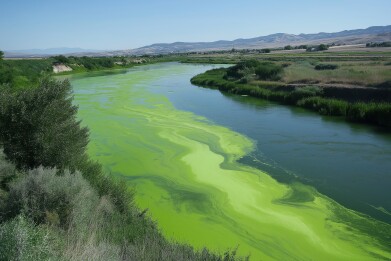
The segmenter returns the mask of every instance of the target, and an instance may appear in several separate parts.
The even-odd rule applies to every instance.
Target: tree
[[[55,61],[56,62],[65,64],[69,63],[69,59],[63,55],[60,55],[52,57]]]
[[[284,47],[284,50],[291,50],[294,48],[290,45],[288,45]]]
[[[0,50],[0,59],[1,61],[4,57],[4,52]]]
[[[328,50],[328,46],[324,44],[320,44],[317,49],[319,51],[321,51]]]
[[[3,91],[0,95],[0,138],[6,157],[18,167],[23,169],[34,168],[39,166],[50,167],[56,167],[60,169],[69,168],[74,169],[81,160],[85,158],[85,150],[88,143],[88,129],[80,127],[80,121],[76,120],[77,107],[72,104],[71,89],[70,83],[67,81],[60,82],[47,78],[41,81],[38,88],[32,88],[27,90],[14,93],[10,91]]]

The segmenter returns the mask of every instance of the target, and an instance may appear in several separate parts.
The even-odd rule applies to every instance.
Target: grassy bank
[[[236,71],[244,73],[241,75],[230,75],[230,71],[235,70],[235,66],[230,69],[219,69],[211,70],[196,76],[191,79],[192,84],[204,87],[214,88],[222,91],[240,95],[247,95],[291,105],[302,107],[315,111],[323,115],[338,116],[344,117],[348,121],[379,125],[387,128],[391,128],[391,103],[386,101],[382,102],[351,102],[338,97],[331,98],[325,96],[325,89],[315,86],[304,86],[300,87],[289,85],[281,81],[267,81],[267,79],[255,79],[257,80],[248,79],[249,76],[253,77],[257,70],[242,66],[248,68],[246,69],[236,67]],[[280,79],[285,77],[281,72]]]

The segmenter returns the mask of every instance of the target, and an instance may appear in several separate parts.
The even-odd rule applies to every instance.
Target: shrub
[[[226,74],[225,78],[227,79],[231,78],[236,79],[240,79],[248,75],[253,74],[254,74],[255,70],[256,67],[260,65],[260,62],[256,60],[248,60],[240,62],[234,66],[230,67],[226,70]]]
[[[282,71],[283,73],[283,68],[279,65],[272,63],[263,63],[259,65],[258,65],[255,70],[255,73],[258,78],[262,80],[269,80],[276,81],[281,79]]]
[[[296,87],[295,90],[286,94],[286,102],[290,104],[296,104],[299,100],[310,97],[319,96],[322,94],[322,90],[318,87],[314,86],[307,86],[303,87]]]
[[[0,224],[0,260],[54,260],[59,259],[57,251],[53,251],[56,249],[56,244],[48,230],[42,227],[36,226],[22,215],[20,215],[7,222]]]
[[[48,73],[52,71],[52,64],[50,60],[46,59],[40,60],[5,60],[0,62],[0,84],[7,84],[14,89],[23,89],[21,88],[36,86],[42,74]]]
[[[45,169],[41,167],[40,168],[29,171],[28,174],[12,185],[9,194],[7,201],[5,214],[9,219],[21,214],[34,221],[35,224],[40,224],[47,223],[49,220],[63,227],[67,226],[71,214],[76,208],[77,204],[94,205],[93,200],[97,201],[97,197],[91,189],[87,181],[83,179],[80,173],[71,173],[67,170],[59,177],[56,169]],[[57,216],[58,220],[54,220]]]
[[[321,44],[317,46],[311,46],[307,47],[306,51],[308,52],[319,51],[323,51],[328,50],[328,46],[324,44]]]
[[[41,80],[40,87],[14,93],[5,91],[0,94],[0,140],[3,144],[5,154],[9,160],[15,164],[19,168],[34,168],[39,166],[56,167],[62,169],[66,167],[75,168],[78,162],[85,157],[85,151],[88,141],[88,129],[80,127],[80,122],[76,120],[77,107],[72,104],[71,87],[68,81],[60,82],[48,79]]]
[[[8,194],[8,190],[9,192],[11,182],[17,178],[19,173],[17,171],[14,165],[8,162],[4,159],[4,155],[0,149],[0,213],[5,213],[4,212],[5,206],[7,200]],[[0,223],[2,219],[1,217],[2,215],[0,214]]]
[[[338,65],[332,64],[319,64],[315,66],[315,70],[334,70],[338,68]]]
[[[328,50],[328,46],[324,44],[320,44],[317,49],[319,51],[321,51]]]

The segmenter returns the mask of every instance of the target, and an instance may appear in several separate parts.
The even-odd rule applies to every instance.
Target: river
[[[335,118],[322,117],[307,111],[252,98],[223,94],[218,91],[191,86],[190,81],[191,76],[219,66],[167,63],[137,67],[115,73],[91,73],[72,77],[71,82],[74,89],[75,103],[79,105],[79,118],[91,129],[89,151],[90,156],[99,161],[109,173],[123,177],[137,190],[136,202],[141,209],[148,208],[148,213],[167,237],[200,248],[204,246],[220,252],[237,247],[240,255],[250,255],[252,260],[366,260],[391,259],[391,213],[391,136],[371,127],[349,124]]]

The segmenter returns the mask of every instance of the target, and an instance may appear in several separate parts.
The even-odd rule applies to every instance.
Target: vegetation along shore
[[[344,117],[348,121],[372,124],[391,129],[391,76],[390,63],[386,61],[337,61],[329,62],[307,59],[295,61],[270,61],[250,59],[241,62],[229,68],[215,69],[193,77],[190,81],[195,85],[212,88],[216,88],[222,91],[240,95],[247,95],[278,102],[285,104],[298,106],[312,110],[324,115]]]

